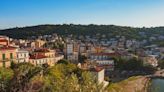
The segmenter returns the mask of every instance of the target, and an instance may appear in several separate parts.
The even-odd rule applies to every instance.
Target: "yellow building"
[[[40,41],[39,39],[35,41],[35,48],[39,48],[43,47],[43,46],[45,43],[45,41],[41,40]]]
[[[39,49],[34,51],[35,54],[43,55],[50,58],[53,57],[55,57],[55,50],[51,50],[44,48],[43,49]]]
[[[53,66],[56,63],[56,60],[55,60],[55,51],[53,50],[46,49],[44,48],[44,49],[39,49],[34,51],[34,55],[35,55],[36,59],[39,57],[41,57],[41,58],[39,58],[41,62],[42,61],[41,64],[45,63],[46,62],[48,65]],[[32,58],[34,60],[35,58]],[[38,61],[36,60],[36,61]]]
[[[16,60],[17,57],[16,52],[17,49],[14,47],[8,46],[0,45],[0,67],[10,67],[12,61]]]

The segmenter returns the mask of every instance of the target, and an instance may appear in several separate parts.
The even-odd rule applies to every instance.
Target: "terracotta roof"
[[[0,47],[0,50],[13,50],[17,48],[15,47],[9,46],[3,45],[4,46]]]
[[[32,55],[31,54],[30,59],[39,59],[48,58],[46,56],[38,54],[39,55]]]
[[[97,66],[93,68],[88,69],[90,70],[88,71],[95,72],[99,72],[105,68],[101,67],[97,67]]]
[[[8,42],[8,40],[4,39],[0,39],[0,42]]]
[[[36,49],[35,52],[49,52],[51,51],[45,48],[42,49]]]
[[[92,55],[100,56],[104,55],[109,56],[118,56],[120,54],[118,53],[93,53]]]

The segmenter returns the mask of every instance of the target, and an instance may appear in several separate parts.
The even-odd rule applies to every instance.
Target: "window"
[[[2,58],[4,61],[6,57],[5,54],[2,54]]]
[[[6,58],[5,54],[2,54],[2,60],[6,60],[4,59]],[[7,66],[5,65],[5,61],[3,63],[3,67]]]
[[[13,59],[13,53],[10,53],[10,59]]]

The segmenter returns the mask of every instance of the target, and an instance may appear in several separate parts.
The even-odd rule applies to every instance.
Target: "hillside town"
[[[164,16],[164,0],[0,0],[0,92],[164,92]]]
[[[126,71],[121,71],[118,73],[116,58],[123,58],[127,60],[129,60],[135,58],[138,60],[142,60],[145,65],[150,65],[155,68],[159,67],[158,66],[158,61],[164,59],[164,47],[160,47],[154,44],[149,44],[148,45],[147,40],[139,41],[138,41],[134,39],[128,40],[123,36],[116,36],[115,38],[109,39],[105,39],[105,37],[102,39],[92,38],[89,36],[78,36],[80,37],[76,39],[71,35],[66,36],[68,37],[63,37],[56,34],[51,34],[53,35],[45,35],[36,37],[34,36],[29,39],[15,39],[5,36],[0,36],[0,67],[4,67],[6,68],[10,67],[13,63],[21,63],[25,62],[33,64],[34,66],[38,66],[42,67],[42,65],[46,64],[51,67],[55,65],[59,60],[65,59],[76,65],[80,68],[88,71],[93,72],[94,75],[97,76],[97,80],[101,83],[108,85],[109,81],[110,80],[106,81],[105,79],[110,77],[113,82],[112,77],[117,78],[118,75],[119,77],[123,74],[129,77],[130,76],[138,74],[145,74],[145,72],[137,70],[133,71],[134,70]],[[158,39],[152,37],[149,40]],[[164,37],[159,37],[159,39],[164,39]]]

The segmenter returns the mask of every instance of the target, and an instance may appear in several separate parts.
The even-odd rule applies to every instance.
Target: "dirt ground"
[[[114,83],[113,88],[115,88],[109,91],[110,92],[147,92],[147,89],[149,82],[150,79],[144,76],[138,76],[135,78],[128,79],[115,85]]]

